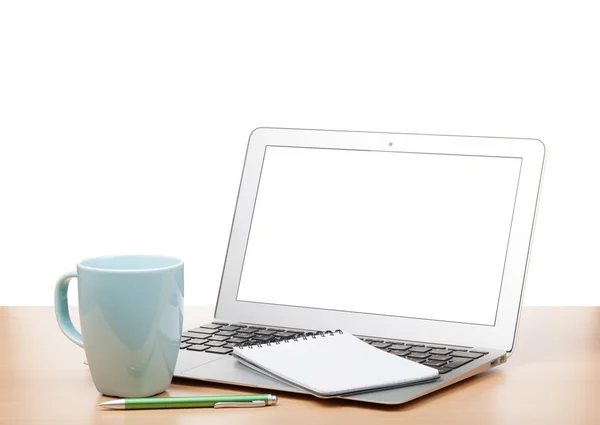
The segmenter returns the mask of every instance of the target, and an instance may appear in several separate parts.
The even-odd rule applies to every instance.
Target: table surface
[[[58,328],[52,307],[0,307],[0,424],[43,423],[112,424],[257,424],[264,425],[287,423],[316,424],[320,423],[371,424],[382,422],[449,425],[454,424],[600,424],[600,307],[524,307],[516,351],[506,364],[454,385],[398,407],[378,406],[340,400],[321,400],[308,396],[279,393],[279,403],[275,406],[251,409],[178,409],[143,411],[105,411],[96,405],[108,399],[96,391],[84,360],[84,351],[64,337]],[[176,379],[164,395],[178,396],[245,393],[262,391]],[[212,319],[212,308],[187,308],[186,323],[197,325]]]

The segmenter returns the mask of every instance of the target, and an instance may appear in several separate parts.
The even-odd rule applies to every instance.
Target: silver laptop
[[[546,148],[539,140],[496,138],[265,128],[258,128],[250,135],[214,319],[184,330],[176,373],[178,377],[279,391],[304,392],[240,365],[230,354],[236,344],[266,343],[326,330],[344,329],[383,351],[437,368],[441,377],[431,382],[394,389],[349,395],[344,398],[373,403],[400,404],[505,363],[514,350]]]

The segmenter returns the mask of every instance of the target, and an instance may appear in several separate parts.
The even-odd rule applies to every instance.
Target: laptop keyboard
[[[305,336],[313,336],[318,332],[307,332],[277,328],[270,328],[220,322],[212,322],[182,333],[180,349],[226,355],[231,354],[235,345],[258,344],[263,344]],[[363,337],[358,336],[361,340],[379,349],[421,364],[436,368],[440,374],[444,374],[467,364],[489,353],[482,351],[466,350],[408,342],[386,340]]]

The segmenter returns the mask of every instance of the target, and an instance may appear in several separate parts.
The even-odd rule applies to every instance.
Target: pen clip
[[[246,402],[221,402],[215,403],[213,407],[216,408],[239,407],[261,407],[266,406],[266,403],[263,401],[254,400],[256,401]]]

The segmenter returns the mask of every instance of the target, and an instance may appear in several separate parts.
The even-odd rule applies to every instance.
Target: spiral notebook
[[[440,377],[436,369],[405,359],[371,346],[348,333],[339,331],[333,332],[329,331],[311,336],[279,341],[274,343],[249,345],[234,348],[233,353],[234,357],[243,364],[266,375],[303,389],[319,397],[331,397],[348,394],[404,386],[432,380]]]

